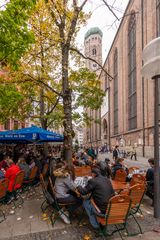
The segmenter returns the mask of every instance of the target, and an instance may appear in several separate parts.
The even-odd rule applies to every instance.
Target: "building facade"
[[[83,130],[82,126],[77,126],[73,124],[73,128],[75,135],[75,137],[73,139],[73,144],[74,146],[77,142],[81,148],[82,145],[83,147]]]
[[[26,121],[19,121],[16,119],[8,119],[10,118],[6,119],[5,123],[3,124],[0,123],[0,131],[11,130],[21,128],[27,127],[28,126],[28,122]],[[4,70],[0,64],[0,77],[4,77],[5,78],[7,74],[7,71],[5,69]]]
[[[0,124],[0,131],[11,130],[22,128],[28,127],[29,123],[28,125],[27,121],[23,122],[17,121],[19,120],[7,119],[5,123],[6,124]]]
[[[86,67],[91,71],[96,72],[97,76],[99,75],[101,70],[97,63],[95,63],[97,62],[102,65],[102,36],[103,36],[102,32],[99,28],[96,27],[89,29],[85,35],[84,45],[85,49],[85,56],[89,57],[95,60],[96,60],[96,62],[86,59]],[[100,113],[100,109],[97,111],[89,109],[85,109],[85,111],[90,119],[90,124],[85,126],[84,131],[83,142],[85,146],[90,146],[97,147],[99,144],[101,140],[101,133],[100,135],[101,129],[100,121],[101,117]]]
[[[142,58],[142,52],[144,47],[153,39],[160,35],[160,0],[130,0],[127,7],[122,20],[107,57],[103,66],[114,79],[109,79],[103,71],[100,72],[101,86],[108,96],[106,100],[108,108],[101,117],[101,121],[102,129],[101,133],[102,137],[102,142],[104,142],[104,135],[111,148],[118,143],[122,149],[129,150],[134,146],[136,147],[137,154],[142,156],[149,157],[153,156],[154,146],[154,82],[150,79],[144,79],[142,76],[141,71],[143,63]]]

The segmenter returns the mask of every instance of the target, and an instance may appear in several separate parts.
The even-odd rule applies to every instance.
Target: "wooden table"
[[[114,190],[117,192],[122,190],[130,188],[129,187],[129,183],[127,182],[123,182],[112,180],[111,181],[112,185]]]

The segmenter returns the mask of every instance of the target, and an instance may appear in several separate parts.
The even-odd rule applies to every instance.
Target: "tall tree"
[[[73,111],[75,107],[82,106],[89,107],[96,110],[100,105],[103,97],[103,93],[99,88],[99,82],[96,78],[95,74],[84,68],[83,61],[79,60],[79,56],[86,58],[84,55],[77,50],[75,42],[76,35],[82,25],[86,23],[88,15],[83,12],[83,8],[87,2],[87,0],[81,1],[71,0],[73,1],[61,0],[38,0],[32,16],[28,23],[30,29],[34,35],[35,42],[30,47],[28,51],[21,59],[18,63],[20,66],[18,71],[12,75],[12,78],[17,80],[18,83],[31,82],[33,87],[37,90],[36,100],[40,99],[40,116],[43,124],[46,119],[45,109],[47,92],[51,90],[54,103],[52,107],[52,110],[57,98],[58,99],[63,101],[63,109],[62,113],[64,129],[64,139],[65,159],[71,166],[72,152],[72,143],[73,131],[72,127]]]
[[[72,131],[73,133],[72,126],[72,90],[69,83],[69,64],[70,50],[71,44],[74,44],[75,36],[78,30],[79,25],[84,19],[84,13],[82,12],[83,8],[87,2],[87,0],[84,0],[79,6],[78,3],[79,1],[74,0],[70,2],[66,0],[54,0],[56,1],[49,0],[45,0],[47,7],[52,18],[52,22],[56,25],[58,36],[59,34],[59,43],[61,58],[61,68],[62,90],[63,98],[64,120],[64,142],[65,158],[69,165],[71,164],[72,154]]]

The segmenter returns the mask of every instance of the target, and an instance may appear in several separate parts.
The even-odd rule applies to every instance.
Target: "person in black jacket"
[[[116,145],[113,151],[113,160],[115,160],[115,164],[119,156],[119,147],[120,146]]]
[[[107,208],[108,202],[110,198],[114,195],[114,191],[112,185],[110,181],[107,177],[101,175],[100,169],[96,168],[92,168],[92,179],[89,180],[87,185],[84,188],[80,186],[77,187],[77,191],[78,190],[80,194],[85,195],[90,193],[95,203],[102,213],[104,214]],[[91,202],[90,199],[88,199],[83,201],[83,205],[86,211],[89,218],[90,222],[94,229],[99,229],[100,227],[99,223],[97,222],[96,215],[94,214],[96,211]]]
[[[147,188],[146,195],[152,199],[153,201],[154,197],[154,160],[155,159],[152,158],[148,159],[149,165],[150,163],[151,168],[148,169],[146,174]],[[153,203],[152,204],[153,206]]]

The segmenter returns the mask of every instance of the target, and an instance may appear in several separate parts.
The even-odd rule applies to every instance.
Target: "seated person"
[[[146,195],[149,196],[153,201],[154,195],[154,160],[155,159],[152,158],[148,159],[149,165],[150,163],[150,168],[148,169],[146,174],[147,188]]]
[[[82,204],[82,200],[79,198],[77,196],[75,192],[76,188],[71,176],[70,172],[66,166],[62,165],[61,164],[61,168],[60,165],[53,173],[56,178],[54,186],[55,190],[55,194],[58,202],[61,203],[65,203],[65,204],[69,203],[73,203],[72,207],[72,211],[73,211],[77,208]]]
[[[8,156],[4,156],[2,161],[0,161],[0,171],[2,169],[6,170],[8,167],[7,162]]]
[[[79,166],[79,162],[78,159],[80,159],[76,156],[75,152],[72,156],[72,161],[73,165],[78,166]]]
[[[88,156],[86,151],[85,150],[82,154],[81,158],[85,163],[86,164],[87,164],[88,158]]]
[[[91,148],[88,148],[87,152],[88,156],[90,156],[94,158],[96,158],[96,155],[94,150],[93,147],[89,147]]]
[[[97,160],[92,156],[88,156],[88,158],[87,165],[94,166],[98,165],[97,164]]]
[[[124,169],[126,172],[128,176],[129,170],[128,172],[128,168],[124,165],[124,159],[123,158],[119,158],[115,161],[117,162],[113,165],[112,170],[112,175],[115,176],[116,175],[116,171],[120,169]]]
[[[0,170],[0,180],[4,179],[5,178],[4,174],[2,170]]]
[[[15,165],[13,161],[11,160],[13,159],[8,159],[7,161],[8,169],[7,169],[5,174],[5,178],[8,178],[9,182],[7,196],[6,195],[6,200],[8,203],[13,196],[13,188],[16,176],[19,171],[20,173],[20,169],[19,166]],[[20,186],[18,183],[15,187],[15,189],[18,189]]]
[[[32,169],[35,165],[34,157],[32,156],[30,159],[28,165],[29,163],[29,168]]]
[[[55,185],[56,177],[54,174],[54,170],[56,173],[56,170],[63,167],[64,169],[66,166],[66,162],[62,161],[61,160],[58,164],[53,158],[52,160],[49,171],[49,175],[51,179],[53,187]],[[47,189],[48,191],[52,196],[52,190],[50,185],[48,181]]]
[[[109,179],[112,175],[111,168],[109,164],[110,163],[110,159],[106,158],[104,159],[106,160],[98,162],[97,166],[98,166],[101,172],[102,177],[103,176],[107,176]]]
[[[36,165],[38,167],[37,176],[38,178],[39,176],[42,171],[42,156],[41,158],[40,154],[36,154],[38,155],[34,156],[35,167]]]
[[[109,199],[114,195],[114,191],[111,183],[109,179],[108,178],[101,175],[100,169],[99,169],[95,167],[93,168],[92,169],[92,179],[89,180],[86,186],[87,187],[78,186],[77,189],[78,190],[80,194],[85,195],[90,193],[95,203],[102,213],[104,214],[106,211]],[[88,199],[83,201],[83,205],[86,211],[89,218],[90,222],[94,229],[99,229],[100,227],[98,221],[97,223],[96,215],[92,213],[96,211],[90,200],[91,199]]]
[[[29,176],[30,172],[30,170],[29,166],[26,162],[24,157],[20,157],[18,160],[17,166],[18,165],[23,172],[24,170],[24,175],[25,173],[24,179],[27,180]]]

